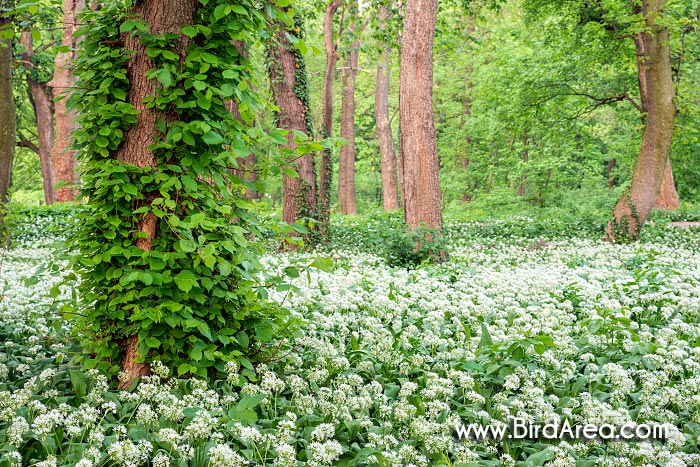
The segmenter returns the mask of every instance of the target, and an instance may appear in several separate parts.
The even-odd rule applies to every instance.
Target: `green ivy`
[[[261,237],[261,224],[250,212],[250,201],[239,194],[245,181],[228,174],[237,157],[243,157],[271,138],[255,126],[237,121],[225,108],[224,101],[235,98],[243,118],[249,120],[262,103],[249,84],[253,79],[250,61],[239,53],[232,41],[254,42],[265,25],[265,13],[252,1],[202,0],[196,24],[182,28],[182,33],[193,40],[183,61],[174,50],[175,34],[151,35],[147,23],[126,13],[131,2],[107,2],[99,12],[86,12],[83,18],[83,51],[75,67],[80,80],[71,101],[80,114],[80,128],[76,133],[76,144],[80,151],[82,190],[88,208],[79,215],[80,228],[72,243],[75,253],[72,266],[80,280],[81,301],[76,312],[85,353],[79,359],[85,366],[116,372],[128,340],[138,335],[139,353],[148,362],[155,358],[176,369],[178,375],[211,376],[234,359],[250,369],[252,357],[267,358],[271,342],[282,337],[293,323],[285,311],[266,301],[266,283],[280,283],[280,279],[263,276],[258,258],[262,250],[253,239]],[[146,106],[176,115],[172,122],[158,121],[158,142],[150,147],[157,159],[156,167],[141,167],[118,161],[114,156],[130,126],[137,122],[137,112],[128,100],[130,85],[126,68],[129,53],[121,48],[121,39],[128,33],[141,39],[155,65],[146,78],[160,82],[160,91],[144,100]],[[147,214],[157,217],[157,233],[149,252],[138,247],[139,225]]]

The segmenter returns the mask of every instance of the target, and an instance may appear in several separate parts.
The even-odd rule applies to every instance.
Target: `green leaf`
[[[150,348],[156,348],[160,347],[161,343],[157,338],[153,337],[147,337],[144,342]]]
[[[156,75],[156,79],[162,84],[164,88],[169,88],[172,84],[173,83],[172,76],[169,70],[164,68],[165,69],[160,69]]]
[[[184,292],[189,292],[193,287],[197,285],[197,277],[192,272],[188,270],[184,270],[175,276],[174,280],[179,289]]]
[[[197,29],[193,26],[186,26],[182,28],[182,33],[186,36],[192,38],[194,38],[197,34],[198,33]]]
[[[479,343],[480,348],[489,348],[493,346],[493,341],[489,331],[488,328],[485,323],[481,322],[481,336],[480,345]]]
[[[209,131],[208,133],[203,136],[203,140],[206,144],[213,145],[218,145],[223,143],[224,142],[224,138],[218,133],[213,131]]]

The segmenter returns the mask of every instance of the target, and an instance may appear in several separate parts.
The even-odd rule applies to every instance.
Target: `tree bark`
[[[654,208],[665,210],[674,210],[678,209],[680,200],[675,186],[675,182],[672,170],[670,159],[668,159],[665,167],[660,190],[655,202]]]
[[[389,111],[389,97],[391,70],[390,45],[383,40],[379,46],[381,51],[377,66],[375,89],[375,110],[376,128],[381,157],[381,166],[383,209],[387,211],[399,209],[397,167],[397,162],[390,122]],[[379,27],[381,32],[386,31],[386,24],[390,17],[389,9],[383,5],[379,5]]]
[[[53,97],[48,84],[39,81],[36,74],[35,67],[32,63],[32,57],[34,50],[31,32],[23,31],[20,37],[20,41],[24,49],[22,56],[25,67],[29,68],[26,74],[26,79],[29,90],[29,99],[34,110],[37,126],[38,148],[45,200],[47,205],[55,203],[58,199],[55,187],[56,183],[55,168],[51,157],[51,153],[54,142],[54,115],[55,111]]]
[[[647,29],[634,35],[637,57],[638,78],[643,112],[647,113],[639,158],[635,165],[631,189],[619,199],[613,211],[613,217],[608,224],[605,237],[607,241],[615,241],[625,237],[635,239],[646,221],[660,190],[671,147],[676,110],[674,102],[675,91],[672,76],[670,57],[668,29],[662,24],[657,24],[657,18],[664,10],[667,0],[642,0],[642,12],[645,18]]]
[[[350,49],[347,53],[342,79],[343,88],[342,93],[341,118],[341,137],[347,140],[349,143],[340,148],[339,175],[339,189],[338,193],[339,209],[343,215],[357,215],[357,206],[355,184],[355,88],[360,40],[356,35],[351,43]],[[354,23],[356,19],[357,5],[355,1],[349,8],[354,12],[348,32],[351,36],[359,33],[358,29]]]
[[[75,119],[77,115],[75,111],[67,108],[67,101],[72,89],[75,85],[76,79],[71,70],[71,65],[77,57],[77,44],[78,40],[74,35],[78,27],[77,15],[85,6],[85,0],[64,0],[63,46],[70,48],[67,52],[60,52],[56,55],[53,81],[49,83],[53,90],[53,96],[55,104],[55,113],[56,131],[51,156],[55,170],[55,182],[63,185],[57,189],[57,201],[62,202],[74,201],[76,195],[74,186],[78,179],[76,168],[75,151],[71,149],[73,142],[73,132],[78,128]]]
[[[4,211],[9,199],[9,194],[15,145],[16,118],[12,87],[12,71],[13,67],[12,40],[0,40],[0,228],[3,223]],[[0,16],[0,30],[12,26],[11,18]],[[0,0],[0,7],[9,7],[8,1]]]
[[[429,228],[440,229],[442,223],[441,214],[439,180],[439,164],[433,115],[432,93],[433,79],[432,63],[433,59],[433,40],[437,10],[437,0],[407,0],[401,55],[400,84],[400,105],[401,133],[400,137],[403,169],[403,200],[406,223],[411,230],[423,223]]]
[[[294,140],[294,130],[311,135],[309,115],[308,94],[305,77],[306,71],[302,56],[289,41],[287,34],[293,34],[280,23],[268,49],[270,66],[269,72],[273,96],[279,111],[277,118],[278,127],[289,131],[285,147],[293,151],[296,147]],[[298,172],[298,177],[289,177],[283,174],[283,221],[291,225],[303,217],[315,217],[317,213],[317,185],[313,158],[313,154],[306,154],[287,164]],[[289,249],[295,249],[294,245],[285,245]],[[311,237],[306,236],[307,244]],[[300,24],[297,30],[301,30]]]
[[[327,7],[324,16],[324,41],[327,60],[324,77],[323,120],[323,136],[328,138],[333,136],[333,88],[335,71],[338,58],[337,47],[333,35],[333,22],[335,14],[344,0],[332,0]],[[330,213],[330,195],[332,175],[332,149],[324,149],[322,154],[319,193],[319,208],[322,225],[327,226]],[[322,227],[322,233],[327,231],[327,227]]]
[[[146,79],[146,73],[156,65],[147,55],[146,50],[138,35],[124,34],[122,38],[124,49],[134,51],[127,65],[127,72],[131,87],[128,94],[128,100],[139,112],[136,123],[126,132],[124,141],[114,156],[116,160],[143,168],[148,167],[157,168],[157,161],[154,153],[147,148],[156,142],[156,137],[159,133],[155,122],[160,119],[166,122],[173,122],[177,114],[164,112],[154,108],[146,108],[143,102],[145,97],[157,95],[161,84],[155,79]],[[141,17],[150,27],[150,33],[157,35],[171,33],[179,35],[172,51],[180,55],[182,61],[185,57],[185,51],[191,40],[180,33],[183,26],[195,24],[196,15],[199,5],[198,0],[144,0],[135,3],[131,11]],[[150,366],[142,361],[143,356],[138,353],[139,342],[137,336],[133,336],[125,341],[125,357],[122,363],[122,370],[128,377],[120,381],[120,388],[127,388],[135,378],[149,374]],[[138,229],[144,236],[137,239],[136,246],[145,251],[150,251],[158,229],[158,220],[153,213],[147,213],[139,224]]]

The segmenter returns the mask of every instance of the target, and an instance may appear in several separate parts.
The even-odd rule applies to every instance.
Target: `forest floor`
[[[248,368],[229,366],[227,374],[217,381],[178,380],[157,364],[156,375],[129,392],[116,391],[101,374],[73,368],[67,359],[75,348],[60,307],[71,291],[54,287],[60,278],[47,275],[27,281],[54,253],[41,221],[34,220],[5,255],[0,279],[3,290],[0,312],[0,464],[51,467],[66,465],[136,467],[140,465],[222,467],[245,465],[329,466],[334,465],[413,466],[598,466],[700,466],[700,229],[658,228],[634,245],[614,245],[574,235],[543,236],[528,222],[517,218],[507,222],[453,223],[448,228],[449,261],[438,265],[424,264],[414,268],[391,266],[378,248],[369,248],[376,236],[369,222],[362,228],[343,225],[346,246],[297,255],[268,255],[263,261],[272,270],[320,256],[335,258],[330,269],[295,279],[296,292],[271,296],[304,322],[276,359]],[[664,425],[666,439],[550,439],[540,435],[525,439],[457,439],[455,427],[470,424],[498,427],[510,424],[517,417],[533,426],[567,421],[572,425]]]

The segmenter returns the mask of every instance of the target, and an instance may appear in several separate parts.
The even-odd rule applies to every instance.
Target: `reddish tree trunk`
[[[306,100],[306,89],[297,89],[297,73],[306,73],[302,57],[296,54],[287,36],[288,32],[281,23],[268,52],[271,64],[269,70],[272,90],[276,106],[280,109],[277,118],[279,127],[289,131],[287,147],[292,150],[296,147],[293,132],[298,131],[311,134],[308,122],[307,113],[309,109]],[[288,164],[298,171],[299,177],[283,176],[283,219],[286,223],[291,224],[304,217],[315,217],[317,208],[317,192],[316,177],[313,158],[313,154],[307,154]]]
[[[346,215],[357,215],[357,206],[355,184],[355,160],[356,156],[355,149],[355,86],[358,63],[359,40],[357,36],[352,42],[350,51],[348,52],[343,72],[342,85],[343,83],[341,114],[341,137],[349,142],[340,149],[339,174],[339,186],[338,197],[340,212]],[[352,35],[356,33],[356,26],[352,23],[347,32]],[[351,7],[356,12],[356,4]]]
[[[8,40],[0,40],[0,226],[2,225],[4,216],[4,209],[8,201],[8,194],[10,186],[15,145],[16,118],[12,87],[12,72],[14,61],[12,54],[12,42]],[[11,18],[0,15],[0,31],[11,24]],[[4,1],[0,0],[0,7],[7,7]]]
[[[118,161],[135,165],[142,168],[148,167],[157,168],[157,161],[155,155],[148,147],[156,142],[156,137],[159,133],[156,127],[156,121],[160,119],[166,122],[172,122],[177,116],[173,113],[168,113],[152,108],[147,108],[143,102],[144,98],[156,95],[161,85],[156,79],[146,79],[147,72],[156,65],[147,55],[146,50],[138,35],[123,34],[124,49],[134,51],[126,67],[131,86],[128,95],[128,101],[139,111],[138,120],[126,133],[124,141],[114,156]],[[196,15],[199,5],[198,0],[143,0],[134,4],[132,12],[139,15],[150,27],[150,33],[158,35],[173,33],[179,36],[175,43],[173,50],[184,59],[186,49],[190,39],[180,33],[183,26],[195,24]],[[150,370],[149,366],[143,363],[138,351],[139,344],[137,336],[131,336],[125,344],[125,357],[122,363],[122,371],[129,377],[120,381],[120,388],[128,387],[135,378],[149,374]],[[158,221],[153,213],[147,213],[139,224],[139,231],[145,235],[136,241],[136,246],[145,251],[150,251],[158,229]]]
[[[613,212],[613,218],[609,221],[605,236],[608,241],[615,241],[622,237],[636,238],[647,219],[660,190],[671,147],[676,109],[674,103],[675,92],[670,61],[669,36],[667,28],[655,21],[665,8],[666,0],[642,0],[642,11],[648,29],[634,35],[637,57],[638,78],[643,112],[647,115],[639,157],[635,165],[631,189],[618,200]]]
[[[57,191],[57,202],[75,201],[75,184],[78,180],[76,169],[75,151],[71,149],[73,142],[73,133],[77,127],[75,121],[76,115],[75,111],[67,108],[67,101],[76,79],[70,68],[77,57],[77,39],[74,35],[78,27],[77,20],[77,15],[85,6],[85,0],[64,0],[64,19],[63,46],[69,47],[70,51],[58,53],[55,59],[54,77],[50,84],[53,89],[53,95],[55,102],[56,135],[51,154],[56,176],[56,183],[61,184]]]
[[[375,89],[375,110],[376,128],[381,157],[381,167],[383,202],[383,209],[387,211],[399,209],[397,169],[397,162],[390,122],[389,111],[389,97],[391,70],[390,45],[382,41],[380,45],[381,53],[377,66]],[[390,14],[386,6],[382,5],[379,8],[379,26],[381,31],[385,30]]]
[[[323,132],[325,137],[331,137],[333,133],[333,91],[334,77],[338,58],[336,45],[333,35],[333,17],[344,0],[332,0],[326,8],[324,19],[324,43],[327,58],[324,79],[323,120]],[[322,154],[319,193],[319,202],[322,225],[327,225],[330,213],[330,194],[332,174],[332,149],[324,149]],[[324,226],[323,231],[327,230]]]
[[[37,126],[38,148],[45,200],[46,204],[53,204],[58,200],[55,188],[56,183],[55,168],[51,157],[51,153],[54,142],[54,106],[53,97],[49,86],[34,79],[32,73],[27,73],[26,79],[29,89],[29,99],[34,110]],[[32,61],[32,56],[34,52],[31,32],[26,31],[21,33],[21,43],[24,49],[22,56],[25,66],[33,68]]]
[[[401,55],[400,84],[401,144],[402,161],[404,208],[406,223],[412,230],[423,223],[430,228],[442,228],[439,181],[439,164],[433,115],[432,95],[433,77],[433,40],[437,10],[437,0],[407,0]]]

